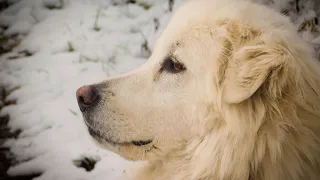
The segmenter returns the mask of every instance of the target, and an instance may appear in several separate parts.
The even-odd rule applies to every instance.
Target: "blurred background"
[[[81,114],[76,101],[75,92],[80,86],[100,81],[107,77],[113,76],[133,69],[144,63],[152,53],[153,45],[165,27],[176,8],[184,0],[0,0],[0,180],[8,179],[23,180],[35,179],[40,180],[109,180],[118,179],[126,172],[126,168],[143,162],[130,162],[109,151],[98,148],[92,141],[84,125]],[[320,29],[319,24],[320,0],[254,0],[267,6],[289,17],[296,26],[297,33],[315,49],[315,55],[320,58]]]

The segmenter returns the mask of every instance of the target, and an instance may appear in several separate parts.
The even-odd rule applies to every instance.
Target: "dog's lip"
[[[137,146],[141,146],[149,144],[153,141],[151,140],[148,140],[144,141],[131,141],[131,143]]]
[[[129,145],[131,144],[137,146],[142,146],[147,145],[151,143],[152,143],[153,140],[141,140],[137,141],[135,140],[128,142],[117,142],[111,141],[111,140],[106,138],[92,128],[90,127],[88,127],[89,134],[93,136],[97,136],[97,137],[102,139],[106,141],[111,144],[116,145]]]

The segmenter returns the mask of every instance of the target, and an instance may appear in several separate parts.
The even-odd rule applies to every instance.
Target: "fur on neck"
[[[320,96],[320,83],[315,76],[314,68],[311,68],[304,77],[299,78],[297,91],[291,91],[294,93],[285,93],[280,97],[275,98],[269,93],[265,92],[267,88],[263,88],[255,93],[252,98],[240,104],[232,105],[223,104],[221,107],[223,120],[217,121],[213,125],[214,127],[205,136],[196,138],[182,148],[167,155],[163,159],[151,162],[147,165],[136,179],[160,180],[164,179],[187,180],[205,180],[209,179],[222,180],[318,180],[320,176],[320,130],[319,94]]]

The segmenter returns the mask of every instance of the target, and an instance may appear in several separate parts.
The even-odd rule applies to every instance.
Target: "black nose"
[[[83,86],[78,89],[76,93],[78,104],[80,108],[81,111],[83,112],[90,107],[96,104],[99,100],[99,96],[98,92],[96,88],[92,86]]]

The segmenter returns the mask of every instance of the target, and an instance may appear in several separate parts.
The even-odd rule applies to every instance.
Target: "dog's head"
[[[157,42],[151,57],[145,64],[133,71],[116,77],[110,78],[100,83],[82,87],[77,91],[78,101],[90,133],[100,144],[128,159],[138,160],[159,158],[171,151],[182,149],[194,141],[215,130],[236,122],[227,122],[221,104],[239,104],[253,97],[262,86],[269,98],[278,98],[290,81],[287,77],[291,70],[289,65],[292,57],[288,39],[297,39],[292,26],[286,18],[264,7],[246,2],[227,0],[213,1],[201,0],[187,2],[177,10],[169,24]]]

